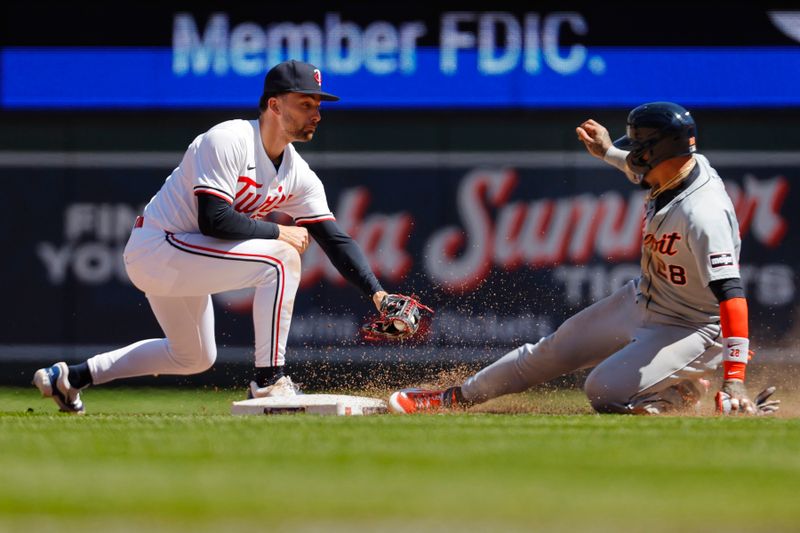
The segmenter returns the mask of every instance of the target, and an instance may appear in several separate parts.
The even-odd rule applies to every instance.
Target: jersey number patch
[[[657,266],[657,273],[663,278],[673,284],[681,286],[687,284],[686,272],[684,268],[679,265],[667,264],[659,258],[656,258]]]

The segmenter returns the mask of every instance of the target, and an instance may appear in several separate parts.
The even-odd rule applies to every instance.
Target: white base
[[[231,411],[231,415],[258,415],[295,414],[299,413],[323,415],[353,416],[388,413],[386,403],[382,400],[374,398],[344,395],[326,394],[302,394],[297,396],[283,397],[269,397],[233,402]]]

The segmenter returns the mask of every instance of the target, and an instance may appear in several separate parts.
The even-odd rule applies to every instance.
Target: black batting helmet
[[[689,111],[677,104],[669,102],[654,102],[638,106],[629,113],[627,120],[626,135],[614,142],[614,146],[630,152],[627,158],[628,165],[635,173],[643,175],[663,161],[674,157],[691,154],[696,151],[696,125]]]

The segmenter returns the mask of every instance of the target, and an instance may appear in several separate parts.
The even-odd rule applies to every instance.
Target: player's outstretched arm
[[[335,220],[324,220],[319,222],[309,223],[304,226],[319,245],[342,276],[349,282],[357,287],[375,302],[376,296],[384,291],[373,272],[363,251],[356,241],[342,229]]]
[[[370,296],[380,316],[362,327],[362,333],[367,340],[402,340],[414,336],[420,325],[420,311],[433,312],[430,308],[419,302],[413,295],[389,294],[381,287],[359,245],[331,219],[306,225],[311,234],[343,277],[362,290],[365,294]]]
[[[603,125],[592,119],[588,119],[576,128],[577,139],[582,142],[590,154],[606,162],[624,172],[629,181],[635,184],[640,183],[641,179],[630,170],[627,165],[627,159],[628,152],[615,147],[612,142],[609,132]]]
[[[579,140],[583,143],[587,150],[591,155],[600,159],[604,159],[609,149],[612,145],[611,139],[607,129],[599,123],[592,119],[588,119],[575,129]]]

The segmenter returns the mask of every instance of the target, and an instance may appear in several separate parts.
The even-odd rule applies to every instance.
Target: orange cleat
[[[460,391],[460,387],[453,387],[443,390],[406,389],[395,392],[389,397],[389,405],[393,412],[404,414],[410,414],[425,411],[431,411],[459,406],[464,403]]]

